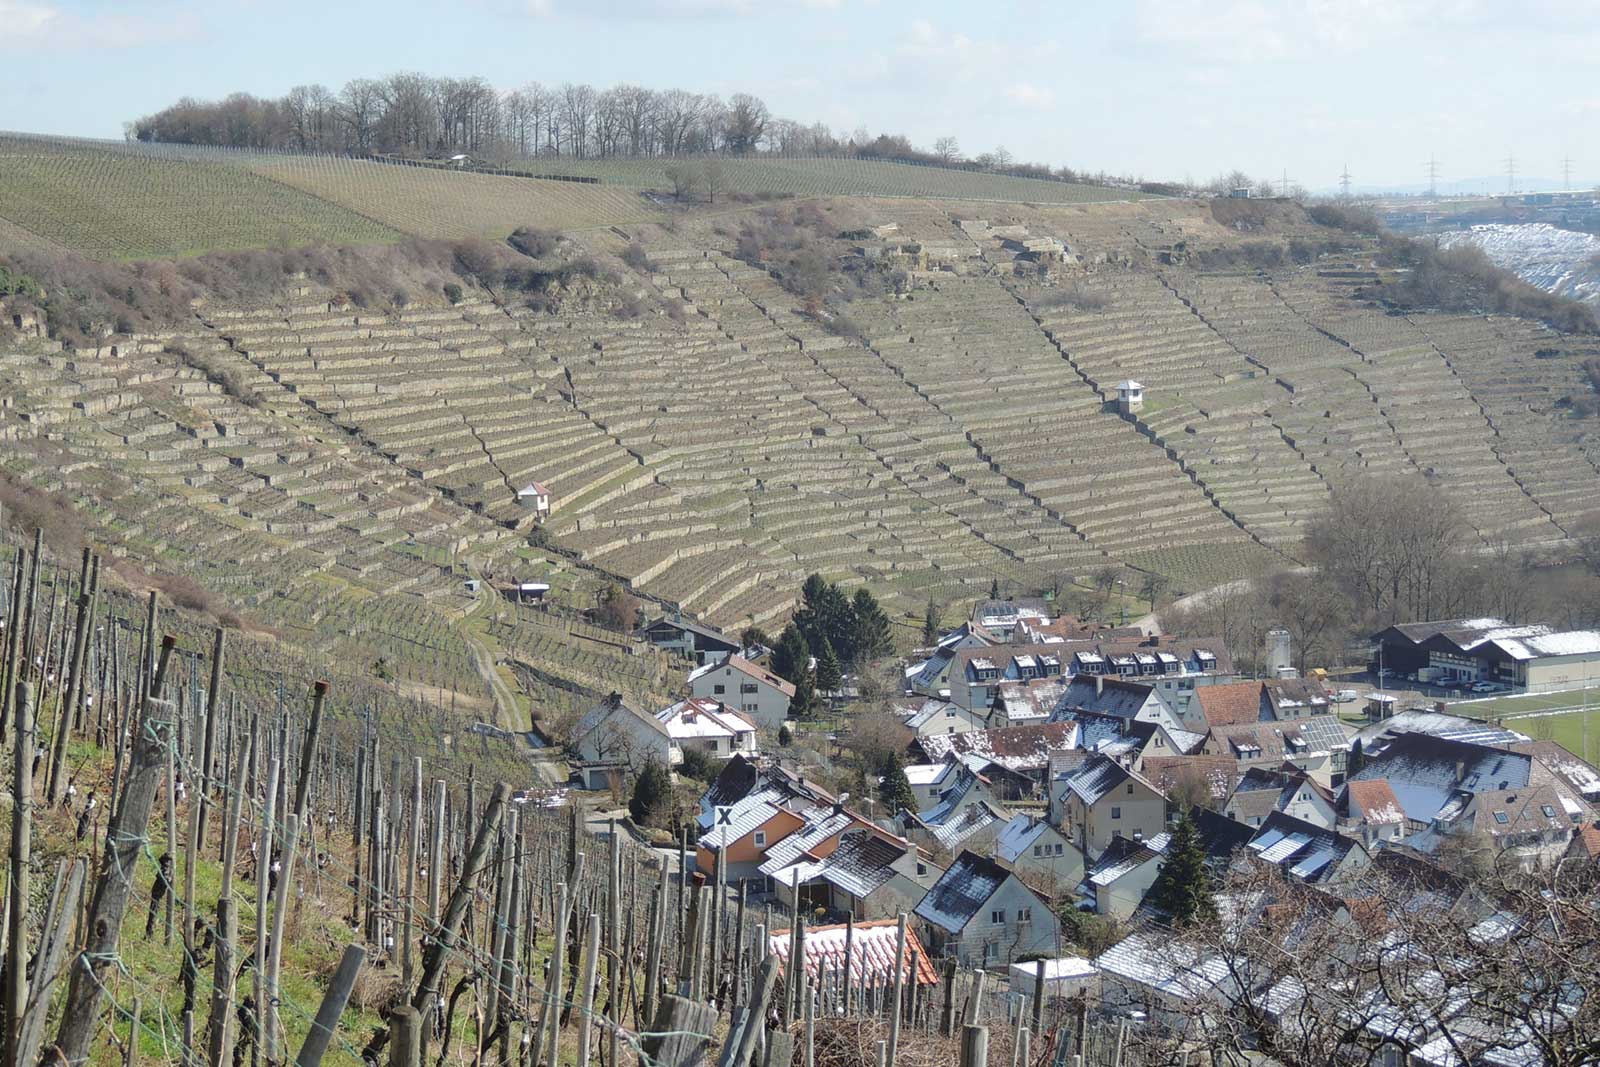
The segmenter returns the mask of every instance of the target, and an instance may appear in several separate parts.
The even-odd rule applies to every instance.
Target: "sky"
[[[1319,190],[1335,188],[1345,167],[1359,189],[1425,185],[1429,157],[1437,160],[1441,179],[1504,191],[1507,158],[1515,158],[1519,187],[1560,187],[1566,157],[1577,187],[1600,183],[1600,4],[1593,0],[650,0],[330,0],[137,0],[0,0],[0,129],[97,137],[120,137],[123,123],[187,95],[210,99],[238,90],[275,97],[297,84],[320,82],[335,89],[351,78],[408,70],[451,76],[480,75],[507,91],[528,82],[618,84],[760,95],[776,115],[851,131],[903,133],[924,148],[948,134],[971,156],[1002,145],[1017,159],[1146,178],[1203,180],[1235,168]]]

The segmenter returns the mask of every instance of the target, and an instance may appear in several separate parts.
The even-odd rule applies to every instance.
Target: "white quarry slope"
[[[1441,235],[1440,244],[1445,247],[1463,243],[1475,244],[1498,266],[1511,271],[1528,283],[1554,294],[1580,300],[1600,302],[1600,267],[1592,262],[1600,253],[1600,237],[1562,229],[1543,223],[1528,224],[1495,224],[1475,226],[1468,230]]]

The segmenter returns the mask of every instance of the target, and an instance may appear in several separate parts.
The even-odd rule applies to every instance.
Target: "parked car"
[[[1341,689],[1332,694],[1331,699],[1336,703],[1341,703],[1352,702],[1358,700],[1360,695],[1355,689]]]
[[[1475,693],[1492,693],[1501,691],[1503,687],[1499,684],[1494,682],[1484,680],[1473,683],[1469,688],[1469,691]]]

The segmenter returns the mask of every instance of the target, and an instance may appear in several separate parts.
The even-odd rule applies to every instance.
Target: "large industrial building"
[[[1544,692],[1583,688],[1600,684],[1600,631],[1559,631],[1545,624],[1513,625],[1496,616],[1396,624],[1374,635],[1373,671],[1382,670],[1385,675],[1445,686],[1489,682],[1520,692]]]

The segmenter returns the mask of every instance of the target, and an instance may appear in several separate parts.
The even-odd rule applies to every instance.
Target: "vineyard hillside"
[[[1596,340],[1518,317],[1384,307],[1372,292],[1396,276],[1375,239],[1317,224],[1296,203],[1162,200],[1061,204],[844,196],[688,205],[632,187],[262,154],[118,152],[64,143],[48,165],[83,182],[29,180],[59,199],[93,192],[100,216],[16,196],[40,163],[11,142],[0,189],[6,255],[66,272],[37,328],[24,292],[0,354],[0,478],[65,516],[56,525],[152,574],[194,583],[213,615],[345,664],[406,694],[509,729],[558,724],[615,689],[652,701],[671,692],[683,666],[598,620],[598,597],[626,589],[651,613],[680,610],[724,628],[781,626],[811,572],[882,596],[909,645],[930,600],[949,603],[995,584],[1017,592],[1092,585],[1115,570],[1130,596],[1173,596],[1304,563],[1304,533],[1338,490],[1374,473],[1433,488],[1455,504],[1478,545],[1566,546],[1600,516],[1593,488],[1600,451],[1586,424]],[[160,317],[143,305],[101,324],[77,304],[65,248],[111,257],[192,250],[290,223],[333,240],[398,241],[388,248],[201,257]],[[81,274],[115,299],[129,270],[128,300],[168,283],[158,268],[87,265]],[[517,494],[537,482],[550,493],[551,514],[538,518]],[[216,187],[161,184],[168,170],[216,177]],[[550,586],[542,604],[518,603],[507,591],[526,583]],[[1142,407],[1119,411],[1118,385],[1143,383]]]

